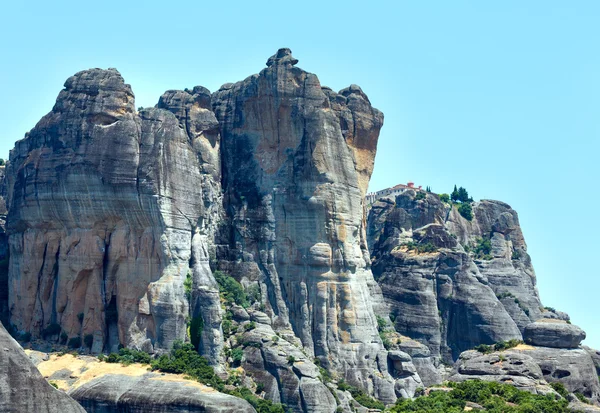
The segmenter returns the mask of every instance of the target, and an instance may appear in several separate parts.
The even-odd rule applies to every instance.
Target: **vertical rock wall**
[[[213,106],[222,130],[225,205],[231,225],[219,251],[220,263],[246,283],[258,282],[262,291],[263,303],[274,327],[298,337],[307,353],[352,383],[371,390],[377,380],[388,383],[374,386],[389,393],[392,385],[388,372],[379,380],[377,362],[387,364],[386,354],[378,335],[373,307],[382,297],[371,295],[369,287],[375,282],[368,267],[369,260],[363,218],[363,199],[372,169],[378,135],[384,116],[371,106],[365,94],[356,85],[337,93],[321,86],[316,76],[294,66],[297,62],[286,48],[267,61],[268,68],[242,82],[225,85],[213,95]]]
[[[10,207],[8,226],[10,250],[9,302],[12,322],[18,329],[31,332],[34,337],[46,337],[49,325],[58,324],[68,337],[93,336],[93,350],[114,350],[119,343],[149,350],[169,347],[174,339],[185,339],[188,302],[183,285],[191,263],[205,261],[207,246],[194,256],[192,246],[194,237],[201,240],[195,244],[207,245],[220,199],[219,168],[210,160],[219,153],[216,121],[204,122],[208,110],[190,96],[187,124],[170,111],[157,109],[135,111],[133,92],[116,70],[93,69],[79,73],[67,80],[52,111],[11,151],[8,198]]]
[[[524,327],[542,316],[542,310],[536,286],[535,275],[523,236],[519,226],[517,213],[502,202],[484,200],[473,205],[474,218],[470,221],[462,217],[455,208],[441,202],[437,195],[428,193],[418,199],[416,190],[410,190],[396,197],[383,198],[374,204],[369,213],[368,238],[373,257],[373,271],[391,308],[397,330],[428,345],[433,354],[450,361],[457,358],[460,353],[482,343],[488,344],[513,338],[520,339]],[[488,239],[491,245],[490,254],[476,254],[474,250],[480,239]],[[411,243],[422,245],[430,244],[435,249],[425,252],[407,248]]]

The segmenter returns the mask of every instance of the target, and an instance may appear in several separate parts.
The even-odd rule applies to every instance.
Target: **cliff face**
[[[492,343],[513,338],[520,339],[524,327],[542,316],[542,309],[537,290],[535,275],[523,236],[519,226],[517,213],[504,203],[484,200],[473,205],[473,218],[470,222],[459,214],[457,208],[441,202],[437,195],[428,193],[421,199],[416,198],[418,191],[409,190],[397,196],[380,199],[370,209],[368,221],[369,244],[373,258],[372,269],[390,306],[397,330],[428,345],[432,353],[450,361],[457,358],[460,353],[482,343]],[[413,248],[411,242],[421,247],[430,246],[428,250]],[[546,311],[548,317],[560,317]]]
[[[9,303],[12,323],[36,337],[51,324],[58,324],[69,337],[94,336],[92,350],[111,350],[122,344],[146,349],[168,348],[173,340],[185,338],[188,307],[183,285],[192,262],[194,279],[206,278],[201,294],[218,296],[207,262],[210,235],[218,214],[220,196],[219,167],[211,158],[218,157],[219,132],[206,92],[182,93],[179,109],[174,96],[163,96],[160,103],[170,110],[150,109],[136,113],[133,94],[117,71],[94,69],[79,73],[67,80],[53,109],[12,151],[8,174],[10,268]],[[218,316],[208,311],[206,326],[218,324]],[[215,357],[209,343],[204,352]],[[194,305],[194,312],[201,313],[198,305]],[[207,328],[207,334],[219,335]]]
[[[600,397],[600,384],[593,378],[595,354],[577,348],[586,333],[565,323],[567,314],[541,309],[535,276],[515,211],[499,201],[475,202],[472,221],[462,217],[455,207],[442,203],[437,195],[412,190],[375,202],[365,220],[365,193],[370,179],[383,116],[355,84],[337,93],[321,85],[316,76],[297,67],[289,49],[280,49],[261,72],[211,93],[202,87],[164,92],[155,108],[135,109],[133,92],[116,70],[90,69],[69,77],[52,110],[13,148],[6,170],[0,166],[0,313],[16,331],[55,344],[80,339],[92,352],[115,351],[120,344],[160,355],[178,339],[191,341],[224,378],[233,373],[227,367],[237,367],[245,386],[298,412],[352,411],[351,393],[335,389],[329,381],[343,379],[389,405],[399,397],[413,397],[416,388],[440,383],[451,372],[440,363],[455,361],[461,353],[479,344],[524,338],[536,351],[514,355],[515,365],[525,358],[536,374],[522,381],[523,387],[536,383],[549,391],[548,383],[569,370],[572,379],[564,380],[570,391],[582,391],[596,402]],[[161,393],[135,380],[114,376],[84,388],[76,397],[92,409],[131,394],[141,407],[163,411],[187,392],[180,386]],[[500,369],[476,370],[491,360],[469,353],[453,372],[457,381],[476,374],[494,380],[511,375]],[[241,288],[246,302],[231,301],[227,288]],[[222,407],[217,396],[208,403],[217,411]],[[561,360],[547,361],[554,347]],[[204,399],[188,401],[190,405],[206,405]]]
[[[297,411],[333,411],[337,402],[320,379],[314,360],[334,374],[390,403],[400,394],[411,395],[422,383],[408,356],[389,356],[378,333],[376,314],[387,314],[382,294],[370,271],[364,219],[364,197],[372,171],[377,140],[384,118],[358,86],[353,85],[337,93],[320,85],[317,77],[298,68],[288,48],[269,58],[266,69],[238,83],[225,85],[213,95],[203,87],[163,93],[156,107],[136,110],[133,93],[116,70],[90,69],[68,79],[53,109],[12,149],[7,174],[8,225],[10,260],[8,280],[10,320],[17,330],[51,341],[93,337],[92,352],[115,350],[119,344],[152,352],[167,350],[176,339],[188,339],[189,321],[200,324],[199,350],[223,373],[225,349],[240,345],[233,336],[224,336],[222,326],[223,309],[213,271],[226,270],[248,289],[256,288],[259,298],[240,321],[251,319],[259,325],[245,336],[266,343],[277,334],[283,340],[260,350],[245,346],[244,369],[262,374],[268,397],[287,404]],[[302,368],[288,362],[290,356],[302,359]]]
[[[227,245],[221,245],[218,257],[220,263],[245,282],[259,282],[263,303],[274,327],[292,331],[311,357],[317,357],[323,365],[345,376],[349,382],[370,385],[367,371],[377,370],[376,359],[386,356],[377,333],[373,303],[382,298],[370,295],[369,286],[375,282],[367,266],[369,259],[363,222],[364,197],[372,169],[378,135],[384,116],[371,106],[365,94],[356,85],[336,93],[321,86],[316,76],[294,66],[296,61],[286,49],[268,60],[268,68],[238,84],[224,86],[212,96],[215,112],[222,126],[225,204],[231,220]]]

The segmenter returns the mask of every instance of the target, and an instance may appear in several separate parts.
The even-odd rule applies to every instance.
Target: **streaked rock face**
[[[381,302],[381,296],[369,293],[375,284],[368,266],[369,259],[363,220],[364,196],[372,169],[378,135],[384,116],[371,106],[365,94],[355,85],[336,93],[321,86],[317,77],[294,66],[296,61],[286,49],[269,59],[267,68],[239,83],[225,85],[213,95],[213,107],[221,125],[223,148],[223,185],[226,209],[230,215],[229,237],[223,237],[218,256],[220,265],[234,274],[245,283],[259,283],[262,293],[263,305],[275,328],[297,336],[310,356],[317,357],[321,363],[353,384],[382,392],[389,401],[394,401],[393,382],[389,374],[376,375],[378,360],[386,365],[386,355],[377,331],[374,306]]]
[[[292,346],[301,346],[308,357],[300,369],[288,365],[286,358],[276,353],[258,352],[255,362],[271,365],[274,387],[301,388],[302,400],[292,392],[279,391],[271,396],[300,410],[335,411],[335,400],[315,375],[315,358],[333,374],[391,404],[399,394],[410,395],[422,383],[411,361],[397,362],[389,357],[378,334],[376,314],[387,315],[382,294],[368,267],[370,259],[366,243],[363,200],[371,174],[383,116],[357,85],[336,92],[321,86],[317,77],[296,67],[290,49],[281,49],[260,73],[238,83],[226,85],[212,95],[204,88],[165,92],[155,108],[135,110],[134,95],[117,70],[88,69],[68,79],[53,108],[24,139],[16,143],[8,166],[9,302],[12,323],[20,330],[57,342],[64,333],[70,338],[93,336],[92,351],[113,350],[120,344],[149,351],[168,349],[174,340],[187,338],[187,319],[202,319],[200,350],[219,370],[223,365],[222,308],[213,269],[227,270],[246,286],[256,285],[260,293],[260,321]],[[48,327],[58,324],[62,333],[47,334]],[[193,286],[189,295],[184,284],[189,277]]]
[[[416,199],[416,190],[409,190],[394,198],[384,198],[375,203],[369,212],[368,227],[369,246],[373,257],[372,268],[395,318],[395,326],[398,331],[429,346],[433,356],[441,356],[449,361],[457,358],[460,353],[482,343],[492,343],[513,338],[520,339],[525,326],[542,316],[535,275],[519,225],[516,212],[502,202],[484,200],[474,204],[472,222],[463,218],[456,209],[442,203],[437,195],[428,193],[423,199]],[[484,258],[472,252],[480,237],[490,241],[490,251]],[[435,247],[433,251],[420,253],[405,246],[411,242],[422,245],[429,244]]]
[[[84,409],[71,398],[64,393],[54,388],[47,382],[29,359],[17,342],[11,337],[0,322],[0,411],[7,413],[38,412],[55,413],[85,413]]]
[[[11,152],[8,198],[11,206],[8,221],[11,254],[9,283],[11,320],[19,329],[31,332],[35,338],[50,324],[58,324],[69,337],[94,336],[93,351],[112,350],[120,343],[148,350],[169,347],[173,340],[185,338],[188,309],[183,283],[192,263],[194,280],[207,279],[203,286],[206,295],[217,294],[207,262],[210,238],[217,221],[220,197],[219,168],[212,161],[219,153],[219,132],[204,92],[185,94],[180,104],[188,109],[184,118],[174,107],[173,99],[160,99],[169,110],[150,109],[136,113],[133,93],[116,70],[93,69],[79,73],[67,80],[53,109]],[[219,351],[219,331],[205,329],[207,344],[203,350],[215,360]],[[207,326],[219,325],[219,313],[207,311]],[[200,304],[194,303],[194,312],[201,313]],[[207,167],[204,158],[212,163]]]

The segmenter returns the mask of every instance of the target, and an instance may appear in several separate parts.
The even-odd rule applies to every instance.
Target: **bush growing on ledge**
[[[126,348],[121,348],[118,353],[112,353],[107,356],[101,354],[97,357],[100,361],[104,361],[108,363],[120,363],[124,365],[128,365],[132,363],[151,364],[151,357],[147,352]]]
[[[433,391],[427,396],[419,397],[413,400],[403,399],[398,400],[395,406],[391,408],[390,412],[397,413],[409,412],[432,413],[463,413],[467,402],[476,403],[483,406],[486,411],[496,413],[569,413],[568,401],[562,398],[558,399],[554,394],[537,395],[518,389],[512,385],[493,382],[486,382],[475,380],[468,380],[461,383],[445,383],[453,389],[449,392],[439,391]]]
[[[469,221],[471,221],[473,218],[472,208],[470,204],[468,203],[462,203],[458,205],[458,210],[459,214]]]
[[[450,196],[448,194],[444,193],[443,194],[439,194],[439,197],[441,201],[445,203],[449,203],[450,201]]]
[[[418,200],[422,200],[426,198],[426,196],[425,192],[421,191],[418,191],[414,199],[418,201]]]
[[[412,241],[408,242],[400,245],[406,247],[408,251],[410,251],[414,250],[419,253],[432,253],[437,251],[437,247],[431,243],[430,242],[423,244],[419,244]]]
[[[349,391],[356,402],[367,408],[371,409],[375,409],[384,410],[386,406],[381,402],[369,396],[360,389],[357,388],[348,384],[342,379],[338,383],[338,389],[342,391]]]
[[[490,256],[492,249],[491,240],[488,238],[478,238],[472,250],[475,254],[475,258],[490,260],[494,257]]]
[[[219,285],[221,296],[226,303],[230,304],[234,303],[243,307],[248,308],[249,304],[246,294],[241,284],[231,276],[221,271],[216,270],[213,274]]]
[[[519,345],[519,344],[523,344],[523,341],[518,340],[514,339],[511,339],[507,341],[501,341],[496,343],[492,345],[482,344],[474,347],[474,350],[481,352],[479,353],[487,354],[491,353],[495,351],[501,351],[510,349],[515,347]]]
[[[55,323],[52,323],[42,330],[42,337],[45,338],[52,336],[57,335],[61,332],[61,328],[59,324]]]
[[[72,337],[68,342],[68,347],[75,349],[80,348],[82,344],[81,338],[79,337]]]

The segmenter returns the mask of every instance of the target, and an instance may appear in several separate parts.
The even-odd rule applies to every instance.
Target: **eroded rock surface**
[[[398,332],[428,345],[433,357],[441,357],[448,361],[456,359],[460,353],[482,343],[491,343],[511,339],[521,339],[521,329],[540,314],[540,305],[535,284],[535,278],[518,223],[516,213],[505,204],[494,201],[475,202],[473,222],[462,217],[455,208],[441,202],[437,195],[410,189],[396,197],[380,199],[370,209],[368,223],[368,239],[373,258],[372,269],[388,303]],[[464,248],[477,243],[480,238],[491,239],[491,251],[485,260]],[[429,251],[417,251],[410,245],[429,246]]]
[[[541,319],[536,322],[530,324],[525,327],[523,335],[524,341],[528,344],[544,347],[563,348],[577,348],[586,335],[582,329],[575,325],[565,323],[561,320]]]
[[[51,413],[85,413],[84,409],[75,401],[63,392],[52,387],[42,376],[17,342],[8,334],[0,323],[0,411],[8,413],[38,412]]]
[[[460,381],[471,379],[477,379],[502,382],[508,382],[522,389],[536,393],[544,394],[552,390],[548,388],[548,383],[561,382],[570,393],[580,393],[591,401],[597,403],[600,395],[600,385],[592,357],[582,348],[562,349],[524,345],[520,345],[514,348],[504,351],[483,354],[473,350],[462,353],[455,366],[456,372],[449,380]]]
[[[393,370],[377,329],[376,314],[388,316],[382,294],[370,271],[364,221],[364,197],[371,174],[383,116],[356,84],[337,93],[319,83],[318,77],[297,67],[289,49],[281,49],[267,61],[267,68],[241,82],[225,85],[213,94],[203,87],[164,92],[155,108],[135,109],[133,92],[116,70],[90,69],[69,77],[52,110],[11,150],[7,184],[9,250],[8,301],[12,324],[21,332],[56,343],[79,338],[95,352],[115,350],[119,344],[152,352],[166,351],[176,339],[190,339],[221,373],[225,374],[221,300],[213,270],[227,270],[247,288],[258,288],[260,322],[271,329],[268,334],[280,333],[284,341],[300,347],[307,358],[302,369],[289,366],[287,360],[265,348],[256,362],[270,366],[273,382],[271,398],[291,404],[296,411],[330,411],[337,406],[328,389],[313,375],[315,359],[335,377],[361,388],[390,404],[400,395],[410,396],[421,382],[412,362],[402,362],[403,375]]]
[[[225,413],[229,412],[248,413],[255,412],[254,408],[245,400],[215,391],[195,383],[182,380],[162,380],[154,375],[131,377],[133,376],[107,374],[89,382],[69,392],[70,396],[77,400],[87,411],[98,413],[145,412],[151,413],[196,412]]]
[[[217,363],[220,350],[220,318],[217,289],[208,264],[212,233],[217,223],[220,205],[219,163],[212,160],[219,154],[219,132],[204,91],[182,92],[181,105],[186,108],[185,115],[178,110],[171,95],[161,98],[161,106],[169,110],[149,108],[136,113],[133,92],[116,70],[90,69],[69,78],[53,109],[11,152],[8,197],[10,208],[8,228],[11,259],[9,271],[9,302],[12,322],[20,331],[28,331],[35,337],[53,338],[44,332],[52,325],[57,325],[68,338],[93,336],[92,350],[115,350],[120,343],[150,351],[169,348],[174,339],[185,339],[189,304],[183,285],[188,273],[193,274],[192,315],[201,314],[206,317],[202,352]]]

